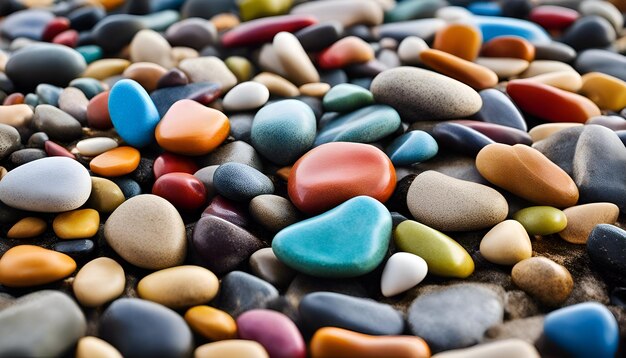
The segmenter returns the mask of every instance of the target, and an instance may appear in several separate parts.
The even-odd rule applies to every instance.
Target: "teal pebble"
[[[345,84],[340,84],[333,87],[327,92],[323,98],[323,106],[327,112],[350,112],[374,103],[373,94],[365,88],[353,84],[343,83]]]
[[[48,84],[39,84],[36,88],[36,93],[38,97],[40,104],[48,104],[53,106],[58,107],[58,101],[60,96],[63,89],[59,87]]]
[[[279,165],[286,165],[294,162],[312,146],[315,139],[316,129],[316,120],[314,112],[307,104],[298,100],[290,99],[276,102],[266,105],[257,112],[253,120],[250,137],[253,147],[266,158]]]
[[[392,9],[385,13],[385,23],[405,21],[416,19],[427,18],[434,17],[436,11],[441,8],[448,5],[448,2],[443,0],[408,0],[406,1],[398,2]]]
[[[532,42],[540,44],[550,44],[552,41],[550,37],[545,30],[536,24],[529,21],[518,19],[501,17],[487,16],[474,16],[473,21],[481,30],[484,43],[498,36],[518,36],[526,39]]]
[[[358,110],[334,119],[320,130],[315,141],[315,146],[331,142],[348,142],[369,143],[377,141],[395,132],[401,126],[401,120],[399,115],[396,110],[389,106],[385,105],[372,105]]]
[[[84,45],[86,46],[77,47],[76,50],[77,51],[82,55],[85,60],[87,64],[89,64],[100,59],[102,59],[103,55],[103,51],[102,48],[96,45]]]
[[[129,145],[140,148],[149,145],[154,139],[154,132],[156,127],[160,120],[158,111],[147,92],[136,81],[125,79],[116,83],[112,88],[110,92],[108,104],[109,113],[114,127],[122,139]]]
[[[273,239],[272,248],[279,260],[298,271],[317,277],[344,278],[360,276],[372,271],[382,262],[387,251],[391,235],[392,225],[391,215],[384,205],[371,197],[363,196],[358,196],[347,201],[333,209],[322,214],[287,227],[278,233]]]
[[[396,139],[387,147],[386,152],[393,164],[398,166],[409,165],[425,161],[434,157],[438,151],[438,145],[435,139],[428,133],[420,130],[415,130],[406,133]]]
[[[25,97],[24,99],[24,103],[33,107],[35,107],[39,105],[39,98],[36,94],[32,93],[28,93]]]
[[[83,92],[88,99],[92,98],[98,94],[104,91],[104,87],[103,87],[101,82],[93,78],[79,78],[70,82],[69,86],[79,89]]]

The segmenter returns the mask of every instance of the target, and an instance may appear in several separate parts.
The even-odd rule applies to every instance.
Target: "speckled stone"
[[[511,275],[514,284],[547,306],[560,306],[569,296],[572,291],[574,284],[572,277],[568,270],[564,267],[545,257],[532,257],[519,262],[513,267]]]
[[[247,273],[240,271],[233,271],[223,277],[221,281],[220,292],[215,304],[216,307],[226,312],[235,318],[247,311],[258,308],[263,308],[266,303],[271,300],[277,298],[279,294],[275,287],[263,280]]]
[[[274,191],[274,186],[271,180],[261,172],[250,166],[239,163],[231,162],[220,165],[216,170],[214,174],[213,181],[214,186],[217,192],[227,198],[237,201],[246,201],[250,200],[256,196],[264,194],[272,194]]]
[[[375,104],[370,106],[364,107],[355,111],[334,119],[319,130],[315,139],[314,145],[318,146],[325,143],[334,142],[350,142],[369,143],[378,141],[394,133],[401,125],[401,121],[400,117],[395,109],[386,105]]]
[[[20,148],[21,144],[21,137],[19,132],[12,126],[0,123],[0,160],[6,157],[16,150]]]
[[[275,195],[266,194],[257,196],[250,201],[249,209],[250,213],[255,220],[271,232],[277,232],[299,220],[299,214],[297,209],[288,199]]]

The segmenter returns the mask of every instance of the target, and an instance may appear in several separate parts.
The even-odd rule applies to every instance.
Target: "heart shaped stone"
[[[289,226],[278,233],[272,243],[272,249],[280,261],[297,270],[313,276],[322,277],[342,278],[359,276],[372,271],[381,263],[386,253],[391,235],[392,224],[391,217],[388,211],[379,201],[367,196],[359,196],[349,200],[333,209],[315,217]]]

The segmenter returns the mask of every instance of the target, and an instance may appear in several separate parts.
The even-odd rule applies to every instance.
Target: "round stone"
[[[80,339],[76,347],[76,358],[91,358],[95,357],[110,358],[123,358],[120,352],[114,347],[105,341],[99,338],[91,336],[87,336]]]
[[[144,147],[151,143],[154,139],[154,131],[161,118],[155,106],[150,97],[140,84],[127,78],[116,83],[112,88],[109,95],[108,104],[108,108],[111,120],[117,132],[123,140],[133,147]]]
[[[181,209],[190,211],[198,209],[206,203],[206,190],[204,184],[194,176],[187,173],[173,172],[162,175],[155,181],[152,189],[152,193],[166,199],[176,207]]]
[[[107,151],[92,159],[89,164],[91,170],[95,173],[99,175],[110,177],[120,176],[128,174],[134,171],[139,165],[140,159],[140,152],[135,148],[128,146],[122,146]]]
[[[116,148],[119,144],[114,139],[107,137],[95,137],[81,140],[75,145],[80,154],[84,156],[93,157],[97,156],[109,150]]]
[[[590,234],[596,225],[601,224],[615,224],[619,216],[619,207],[612,203],[592,203],[588,204],[579,205],[564,209],[563,212],[566,216],[567,226],[563,230],[559,232],[559,236],[570,243],[579,244],[586,244]]]
[[[548,235],[557,233],[563,230],[567,225],[567,218],[564,212],[553,207],[545,206],[536,206],[532,207],[528,207],[520,210],[513,215],[513,219],[521,223],[527,231],[529,235]]]
[[[381,281],[381,292],[386,297],[391,297],[406,291],[416,286],[426,277],[428,270],[428,266],[425,260],[418,256],[405,252],[397,252],[388,259],[383,270]]]
[[[514,265],[519,262],[532,256],[532,245],[528,234],[522,224],[515,220],[506,220],[493,227],[482,239],[480,243],[480,254],[487,260],[493,263],[501,265]]]
[[[247,201],[259,195],[274,193],[274,186],[271,180],[261,172],[254,168],[244,164],[233,162],[220,165],[215,171],[213,179],[214,186],[217,192],[227,198],[237,201]]]
[[[112,181],[104,178],[94,177],[91,178],[92,184],[92,189],[91,194],[86,204],[87,206],[100,212],[106,214],[113,212],[116,208],[124,202],[125,198],[124,194],[119,186]]]
[[[155,302],[174,309],[178,309],[205,303],[211,301],[216,295],[218,290],[219,284],[217,277],[210,271],[202,267],[189,265],[187,266],[179,266],[161,270],[144,277],[138,282],[137,290],[139,297]]]
[[[3,159],[9,155],[16,150],[20,148],[21,142],[21,137],[18,131],[12,126],[0,123],[0,159]]]
[[[244,111],[256,109],[264,105],[269,100],[269,91],[265,85],[257,82],[243,82],[231,89],[224,97],[223,102],[223,106],[226,111]]]
[[[193,331],[210,340],[214,341],[235,339],[237,336],[237,325],[235,320],[227,313],[216,308],[204,305],[200,305],[191,308],[185,313],[184,318]]]
[[[123,268],[115,261],[106,257],[100,257],[90,261],[81,268],[74,279],[72,286],[73,292],[80,304],[86,307],[98,307],[107,303],[122,295],[124,291],[126,281]]]
[[[9,287],[27,287],[45,284],[60,280],[70,275],[76,268],[76,262],[70,257],[64,254],[42,248],[38,246],[28,245],[17,245],[6,251],[0,259],[0,284]]]
[[[93,236],[98,232],[100,221],[100,217],[98,211],[91,209],[81,209],[62,213],[56,216],[53,222],[53,229],[57,237],[64,239],[74,239],[89,238]]]
[[[129,48],[131,61],[136,63],[139,62],[147,62],[157,64],[165,68],[170,68],[174,66],[171,56],[171,47],[167,40],[157,32],[149,29],[144,29],[135,34]]]
[[[433,46],[434,49],[439,50],[469,61],[474,61],[478,55],[481,48],[482,40],[482,35],[480,31],[476,26],[470,24],[454,23],[446,26],[446,27],[439,29],[435,35]]]
[[[532,257],[521,261],[514,266],[511,274],[513,283],[520,288],[547,306],[559,306],[569,297],[574,285],[572,277],[568,270],[564,267],[545,257]]]
[[[426,132],[418,130],[412,130],[394,139],[385,151],[394,165],[402,166],[409,165],[425,161],[432,158],[437,154],[439,147],[436,140],[431,135]]]
[[[277,232],[290,225],[298,221],[299,215],[296,207],[287,199],[276,195],[267,194],[257,196],[250,201],[249,210],[252,217],[263,226],[272,232]]]

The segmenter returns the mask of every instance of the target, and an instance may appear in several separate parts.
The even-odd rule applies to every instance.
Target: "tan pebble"
[[[326,83],[322,83],[318,82],[319,83],[308,83],[303,85],[299,87],[300,94],[304,96],[316,97],[321,98],[331,89],[330,85]]]
[[[91,336],[87,336],[79,339],[76,349],[76,358],[124,358],[121,354],[117,349],[107,342],[99,338]]]
[[[287,73],[287,77],[294,83],[298,85],[309,83],[319,82],[320,78],[316,68],[311,61],[297,38],[291,32],[280,32],[273,38],[273,47],[280,62]]]
[[[270,92],[270,94],[281,97],[295,97],[300,95],[298,88],[293,84],[287,80],[277,75],[267,72],[263,72],[254,77],[252,81],[258,82],[263,84],[267,87]]]
[[[89,238],[95,235],[99,229],[100,219],[98,211],[91,209],[80,209],[62,213],[56,216],[53,222],[53,230],[58,237],[62,239],[72,239]]]
[[[576,92],[580,90],[583,84],[582,78],[577,72],[573,71],[565,70],[567,71],[560,71],[552,72],[541,74],[527,78],[530,80],[548,85],[564,90],[572,92]]]
[[[16,105],[0,106],[0,123],[10,125],[14,127],[25,127],[29,126],[34,115],[33,109],[29,105],[23,104],[14,104]]]
[[[143,278],[139,283],[137,289],[138,294],[141,298],[153,301],[174,309],[178,309],[201,304],[206,303],[213,299],[217,293],[219,285],[217,277],[209,270],[199,266],[188,265],[169,268],[155,272]]]
[[[112,181],[104,178],[93,177],[91,178],[92,186],[92,191],[86,205],[98,211],[99,212],[107,214],[112,212],[125,201],[124,195],[119,186]]]
[[[538,142],[560,131],[565,129],[584,125],[581,123],[576,123],[573,122],[569,123],[545,123],[532,128],[529,132],[529,134],[534,143]]]
[[[97,307],[113,300],[118,297],[123,293],[126,283],[124,269],[115,261],[106,257],[101,257],[93,260],[84,265],[79,271],[72,284],[74,294],[79,302],[86,307]]]
[[[597,224],[615,224],[619,216],[620,212],[618,206],[612,203],[591,203],[587,204],[574,206],[563,210],[567,218],[567,227],[558,234],[566,241],[576,244],[586,244],[590,233]]]
[[[573,288],[574,283],[571,275],[566,268],[545,257],[532,257],[519,262],[513,267],[511,275],[514,284],[547,306],[560,306],[569,296]]]
[[[425,50],[430,49],[426,42],[422,39],[416,36],[409,36],[400,43],[398,48],[397,53],[402,63],[406,65],[416,65],[421,64],[420,53]]]
[[[225,340],[202,345],[195,349],[194,354],[194,358],[220,358],[229,357],[262,358],[269,358],[269,355],[262,345],[254,341],[246,340],[233,339],[231,340]]]
[[[7,238],[14,239],[19,239],[32,238],[40,235],[44,233],[47,228],[47,223],[43,219],[35,217],[27,217],[20,220],[15,224],[11,227],[7,234]]]
[[[259,52],[257,62],[261,70],[283,77],[287,77],[287,72],[280,61],[276,52],[272,44],[264,44]]]
[[[154,91],[157,87],[158,80],[168,71],[165,68],[155,63],[143,62],[138,62],[131,65],[123,72],[123,76],[137,82],[149,92]]]
[[[379,25],[383,22],[384,16],[383,8],[375,1],[367,0],[328,0],[321,2],[307,2],[294,6],[291,11],[292,14],[309,15],[315,16],[320,23],[330,21],[338,21],[346,28],[360,24],[368,26],[372,26]]]
[[[8,175],[8,172],[6,168],[1,166],[0,167],[0,181],[7,173]]]
[[[197,333],[210,340],[214,341],[231,339],[235,339],[237,336],[237,325],[235,320],[227,313],[216,308],[204,305],[200,305],[191,308],[185,313],[184,318],[190,327]]]
[[[168,69],[174,66],[170,55],[171,47],[167,40],[159,33],[153,30],[147,29],[143,29],[135,34],[129,46],[130,56],[132,62],[149,62],[157,64]]]
[[[521,339],[511,338],[488,343],[481,344],[468,348],[446,351],[433,355],[432,358],[504,358],[541,358],[535,347],[531,344]]]
[[[522,59],[512,58],[498,58],[479,57],[474,62],[489,69],[496,73],[500,79],[507,79],[514,76],[518,75],[527,69],[529,65],[529,62]]]
[[[569,64],[562,62],[558,61],[546,60],[536,60],[531,62],[527,70],[520,74],[520,78],[526,78],[535,76],[547,73],[563,71],[569,71],[576,72]]]
[[[214,16],[210,20],[216,28],[218,32],[220,32],[231,29],[239,25],[240,21],[238,17],[234,14],[230,13],[221,13],[223,14],[218,14]]]
[[[223,93],[225,93],[237,84],[237,79],[233,73],[228,68],[220,58],[213,56],[184,59],[179,64],[179,68],[187,75],[191,82],[215,82],[221,85]]]
[[[480,253],[484,258],[493,263],[503,265],[513,265],[520,261],[532,257],[532,247],[530,239],[526,230],[520,223],[514,220],[506,220],[493,227],[482,239],[480,243]]]
[[[82,77],[88,77],[100,80],[103,80],[110,77],[122,74],[131,63],[130,61],[123,59],[112,58],[110,59],[103,59],[92,62],[94,63],[89,64],[85,71],[82,75]]]
[[[187,47],[174,47],[171,51],[171,57],[174,62],[176,66],[182,61],[186,59],[191,59],[199,57],[200,55],[197,50]]]
[[[0,50],[0,72],[4,72],[6,67],[6,63],[7,63],[9,58],[8,54],[4,51]]]

